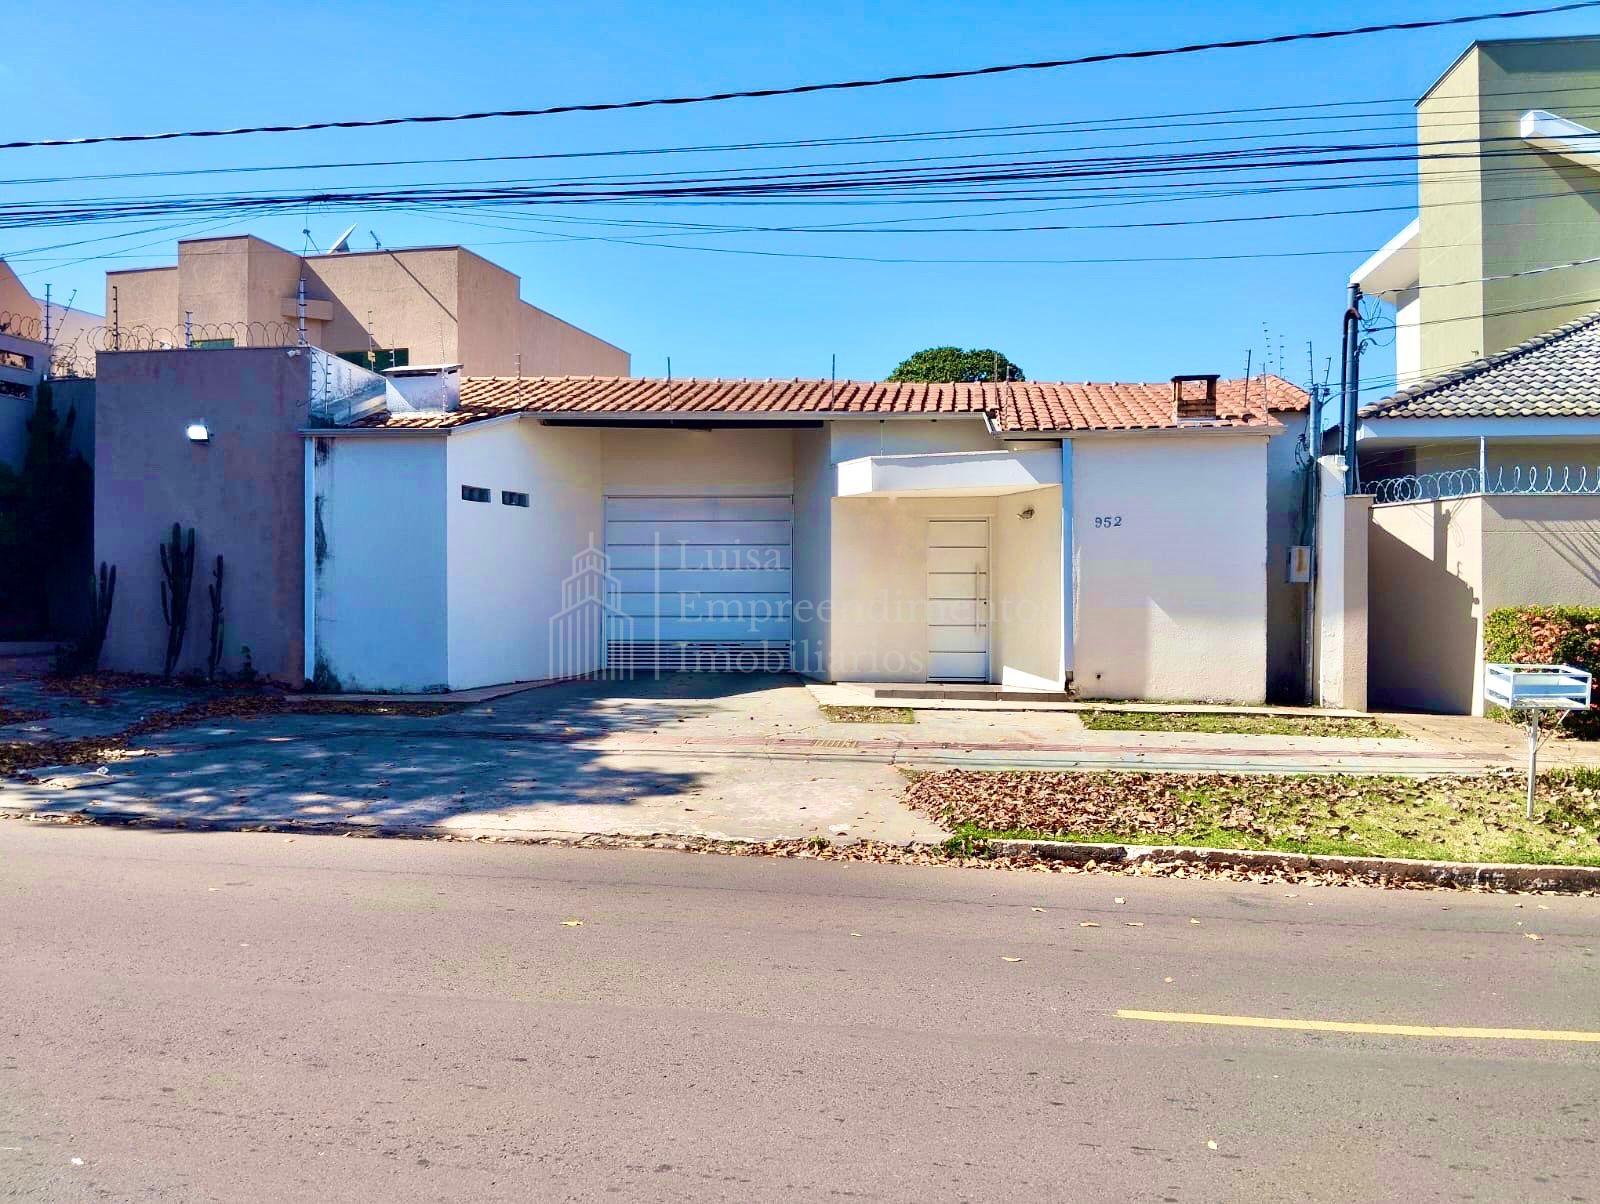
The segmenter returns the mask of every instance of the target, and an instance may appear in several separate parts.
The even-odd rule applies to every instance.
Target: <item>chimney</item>
[[[1174,411],[1174,418],[1177,423],[1212,421],[1217,420],[1217,374],[1196,374],[1172,376]]]

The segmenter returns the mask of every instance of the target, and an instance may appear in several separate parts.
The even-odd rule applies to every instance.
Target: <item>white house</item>
[[[610,378],[466,378],[442,374],[425,402],[420,388],[390,388],[338,413],[315,407],[305,429],[305,677],[341,689],[426,690],[604,672],[787,667],[825,680],[985,682],[1020,688],[1074,689],[1085,697],[1260,702],[1266,693],[1268,639],[1268,438],[1281,433],[1261,384],[1181,377],[1172,384],[942,384]]]

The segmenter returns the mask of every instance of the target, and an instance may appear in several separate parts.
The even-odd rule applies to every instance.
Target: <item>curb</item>
[[[1005,856],[1029,856],[1082,864],[1151,865],[1187,864],[1205,868],[1334,873],[1389,884],[1417,883],[1429,886],[1536,892],[1600,892],[1600,867],[1499,863],[1437,862],[1411,859],[1331,855],[1181,846],[1150,846],[1076,843],[1050,840],[993,839],[983,842],[989,851]]]
[[[1251,870],[1283,874],[1323,873],[1382,887],[1420,886],[1434,888],[1537,893],[1600,893],[1600,867],[1494,863],[1464,863],[1182,846],[1148,846],[1019,839],[976,840],[969,855],[951,855],[947,845],[911,842],[889,846],[914,859],[929,858],[951,866],[993,864],[992,858],[1061,862],[1089,869],[1167,871],[1187,865],[1201,871]],[[254,823],[193,818],[177,819],[93,808],[28,811],[0,807],[0,820],[77,824],[167,831],[239,832],[496,843],[566,847],[659,849],[689,852],[787,856],[814,846],[810,839],[757,840],[662,833],[648,835],[587,833],[552,830],[463,831],[436,825],[361,824],[344,821],[266,821]],[[835,854],[872,843],[851,840],[828,842]]]

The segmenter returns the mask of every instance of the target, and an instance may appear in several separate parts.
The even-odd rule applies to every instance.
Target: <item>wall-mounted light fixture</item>
[[[1019,512],[1018,518],[1025,521],[1031,519],[1035,516],[1035,511],[1034,507],[1030,506]]]
[[[189,424],[186,429],[186,436],[192,443],[209,443],[210,433],[205,421],[201,420]]]

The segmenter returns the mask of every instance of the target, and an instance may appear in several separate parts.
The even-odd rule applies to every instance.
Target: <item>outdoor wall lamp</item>
[[[1018,518],[1025,521],[1032,519],[1035,513],[1034,507],[1030,506],[1019,512]]]
[[[210,433],[205,422],[201,420],[189,424],[186,429],[186,436],[192,443],[209,443]]]

